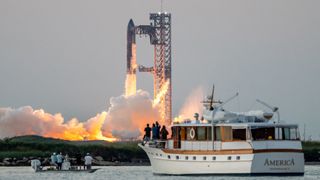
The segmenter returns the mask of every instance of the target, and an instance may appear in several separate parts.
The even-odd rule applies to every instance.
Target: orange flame
[[[159,92],[155,97],[153,101],[153,105],[154,107],[158,105],[159,104],[161,100],[167,92],[169,87],[169,82],[170,84],[169,80],[167,80],[162,87]]]

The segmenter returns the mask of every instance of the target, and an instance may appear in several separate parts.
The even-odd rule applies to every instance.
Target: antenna
[[[213,83],[211,98],[210,101],[210,110],[211,110],[215,109],[213,107],[214,95],[214,91],[215,87]]]
[[[161,0],[161,11],[159,12],[163,12],[163,0]]]
[[[306,124],[304,122],[304,130],[303,134],[304,138],[303,137],[304,141],[303,139],[304,143],[306,140]]]
[[[221,102],[220,106],[217,107],[221,107],[228,103],[230,101],[237,97],[239,95],[238,91],[236,94],[228,99],[222,103]]]

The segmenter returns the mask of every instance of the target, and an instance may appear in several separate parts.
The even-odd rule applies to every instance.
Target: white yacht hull
[[[230,154],[215,154],[217,155],[207,154],[203,155],[180,153],[168,153],[160,149],[139,145],[147,154],[151,162],[153,173],[157,174],[180,175],[221,174],[262,174],[279,174],[304,175],[304,157],[302,152],[268,152],[250,153],[246,154],[242,152],[237,155],[236,151]],[[186,160],[186,155],[189,158]]]

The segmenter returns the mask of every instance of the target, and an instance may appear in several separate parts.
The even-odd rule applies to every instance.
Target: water
[[[150,166],[109,166],[107,167],[103,167],[99,170],[94,173],[75,172],[55,173],[34,173],[30,167],[0,167],[0,180],[32,180],[36,179],[47,180],[58,180],[62,179],[73,180],[101,180],[111,179],[122,180],[151,179],[168,180],[185,180],[190,179],[205,180],[209,179],[222,180],[252,179],[266,179],[271,180],[288,179],[292,180],[309,179],[320,179],[320,166],[305,166],[305,176],[296,176],[290,177],[280,176],[282,177],[274,176],[269,177],[257,176],[201,176],[197,177],[193,176],[160,176],[152,174]]]

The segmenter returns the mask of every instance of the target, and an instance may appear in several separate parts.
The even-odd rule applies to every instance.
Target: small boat
[[[196,112],[194,120],[182,120],[171,124],[172,136],[169,140],[160,141],[154,140],[138,144],[146,153],[152,165],[152,170],[154,174],[176,175],[202,175],[215,174],[234,175],[238,174],[245,175],[304,175],[304,156],[299,135],[299,129],[297,124],[288,124],[280,121],[279,110],[277,107],[273,107],[260,100],[258,102],[270,108],[270,112],[263,111],[233,112],[227,110],[222,106],[234,98],[239,94],[237,94],[224,102],[213,100],[214,90],[211,95],[203,102],[204,108],[202,119]]]
[[[57,173],[61,173],[70,172],[75,173],[76,171],[76,173],[80,172],[89,173],[93,173],[101,168],[93,168],[88,170],[84,169],[79,170],[75,169],[63,170],[50,169],[50,168],[48,169],[43,169],[35,171],[35,172],[39,173],[37,172],[44,172]]]
[[[70,166],[70,162],[64,162],[62,165],[62,170],[57,170],[56,167],[54,167],[50,166],[46,167],[41,166],[41,164],[40,160],[36,159],[32,160],[31,161],[31,166],[34,171],[38,173],[39,172],[51,172],[55,173],[76,172],[94,173],[96,171],[100,169],[100,168],[82,169],[78,167],[80,166]]]

